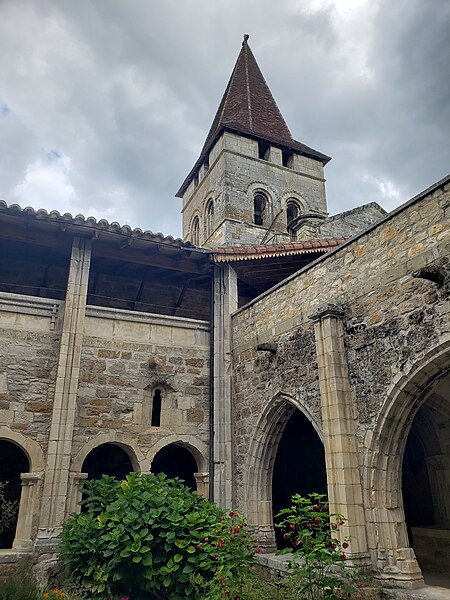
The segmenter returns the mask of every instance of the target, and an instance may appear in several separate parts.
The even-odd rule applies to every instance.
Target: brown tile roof
[[[192,244],[181,239],[170,236],[165,236],[161,233],[154,233],[148,230],[144,231],[139,228],[132,228],[128,225],[122,225],[117,222],[109,222],[105,219],[98,220],[94,217],[90,216],[86,217],[81,214],[74,216],[68,212],[62,215],[56,210],[48,211],[42,208],[37,210],[29,206],[24,208],[17,204],[8,205],[5,201],[0,199],[0,217],[3,215],[11,217],[22,217],[27,218],[28,222],[32,221],[54,223],[63,226],[75,226],[81,229],[89,229],[98,233],[105,232],[124,235],[131,238],[141,239],[180,247],[195,248]],[[209,250],[199,249],[203,252],[210,252]]]
[[[320,161],[325,165],[331,158],[293,139],[286,123],[274,99],[251,50],[247,42],[248,36],[244,36],[244,42],[226,89],[201,152],[199,158],[177,193],[177,197],[181,197],[221,133],[226,130],[241,134],[264,141],[292,150]]]
[[[247,246],[218,248],[213,250],[214,260],[218,262],[240,261],[245,260],[284,256],[295,254],[302,254],[318,252],[326,252],[334,248],[347,241],[347,238],[338,238],[334,239],[326,239],[312,240],[300,242],[291,242],[276,244],[257,245]]]

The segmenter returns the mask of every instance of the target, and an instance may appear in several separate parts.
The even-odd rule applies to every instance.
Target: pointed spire
[[[245,33],[240,52],[231,76],[198,160],[178,192],[177,196],[181,197],[187,187],[221,133],[226,130],[254,138],[296,151],[320,161],[324,164],[329,161],[329,157],[293,139],[288,127],[273,97],[248,43],[249,35]]]

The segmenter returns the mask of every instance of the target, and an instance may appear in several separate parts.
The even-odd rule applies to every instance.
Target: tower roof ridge
[[[329,157],[293,139],[290,131],[282,115],[259,67],[248,42],[248,34],[246,34],[230,78],[207,136],[198,160],[178,191],[177,196],[181,197],[187,187],[206,158],[208,153],[223,131],[229,131],[293,150],[320,161],[325,164],[329,161]]]

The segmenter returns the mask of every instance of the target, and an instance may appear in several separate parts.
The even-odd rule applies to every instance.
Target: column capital
[[[29,473],[22,473],[20,476],[22,483],[22,485],[32,485],[42,479],[43,474],[41,473],[31,472]]]
[[[77,483],[88,479],[88,473],[80,472],[75,472],[71,471],[70,473],[69,471],[69,477],[71,482]]]
[[[329,303],[331,304],[326,304],[315,310],[309,317],[313,322],[319,321],[329,317],[333,317],[339,319],[343,319],[345,313],[343,309],[340,305]]]

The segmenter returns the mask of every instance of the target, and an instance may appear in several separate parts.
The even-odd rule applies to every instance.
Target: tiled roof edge
[[[45,209],[41,208],[37,210],[28,206],[24,208],[17,204],[12,204],[8,205],[4,200],[0,199],[0,214],[21,215],[25,217],[31,217],[38,221],[43,221],[74,225],[76,226],[87,227],[95,231],[101,231],[120,234],[145,240],[163,243],[203,251],[207,250],[195,248],[191,243],[172,236],[164,236],[161,232],[155,233],[149,230],[144,231],[139,228],[133,228],[128,225],[122,225],[114,221],[110,223],[105,219],[98,220],[92,216],[86,217],[80,213],[74,217],[69,213],[60,214],[56,209],[49,212]]]

